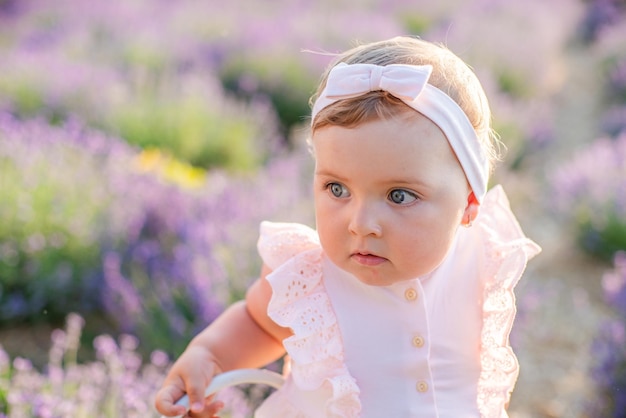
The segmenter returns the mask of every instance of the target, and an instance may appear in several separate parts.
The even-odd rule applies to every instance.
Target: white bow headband
[[[475,131],[466,114],[447,94],[427,82],[433,69],[429,64],[423,66],[395,64],[384,66],[369,64],[354,64],[338,63],[329,73],[326,86],[317,99],[313,107],[312,121],[323,108],[343,99],[357,97],[372,91],[383,90],[388,92],[435,123],[443,132],[460,162],[470,186],[477,200],[481,203],[487,189],[489,168],[487,160]]]

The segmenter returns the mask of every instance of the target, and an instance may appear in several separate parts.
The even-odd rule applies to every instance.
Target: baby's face
[[[418,113],[412,111],[395,119],[370,121],[353,128],[329,126],[316,130],[312,139],[316,162],[314,181],[314,192],[317,227],[324,252],[336,265],[354,275],[366,284],[382,286],[422,276],[434,270],[445,258],[468,204],[469,187],[462,169],[444,135],[436,125]]]

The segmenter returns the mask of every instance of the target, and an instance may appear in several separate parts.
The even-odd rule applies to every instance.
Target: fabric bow
[[[370,64],[350,64],[340,63],[329,72],[326,90],[326,96],[333,99],[355,97],[372,91],[383,90],[402,100],[413,101],[420,95],[432,72],[432,66],[428,65],[419,66],[396,64],[381,66]]]

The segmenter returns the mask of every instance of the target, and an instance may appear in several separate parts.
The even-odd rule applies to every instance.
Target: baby
[[[514,288],[530,258],[541,249],[523,234],[500,185],[488,190],[488,179],[499,149],[490,125],[491,113],[482,86],[466,64],[446,48],[413,37],[400,37],[359,46],[338,56],[323,78],[313,101],[310,141],[315,160],[314,187],[316,230],[300,224],[262,222],[258,248],[264,263],[259,279],[251,286],[244,301],[234,304],[195,338],[173,366],[156,398],[156,408],[167,417],[188,413],[174,402],[188,393],[191,417],[213,417],[224,405],[204,397],[204,390],[215,375],[231,369],[260,367],[288,354],[290,368],[285,385],[271,395],[256,412],[256,417],[507,417],[506,408],[518,374],[518,364],[507,339],[515,316]]]

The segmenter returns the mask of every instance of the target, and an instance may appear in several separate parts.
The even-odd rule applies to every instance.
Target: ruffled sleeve
[[[290,377],[300,390],[329,394],[324,403],[324,416],[333,417],[357,417],[360,411],[359,390],[354,379],[349,373],[345,365],[343,345],[336,317],[322,281],[322,252],[316,231],[300,224],[276,223],[263,222],[258,246],[259,252],[265,264],[273,270],[266,278],[274,291],[268,306],[268,315],[276,323],[293,331],[293,335],[282,342],[292,360]],[[292,393],[281,398],[281,388],[268,401],[284,409],[286,403],[292,405],[297,404],[296,396]],[[285,391],[289,390],[292,384],[286,384]]]
[[[482,275],[484,279],[483,306],[483,327],[481,333],[481,372],[478,387],[478,404],[481,416],[490,418],[501,417],[510,399],[510,395],[519,374],[519,364],[509,344],[509,336],[516,313],[515,298],[513,291],[525,268],[528,260],[540,252],[540,247],[525,236],[510,208],[508,200],[501,186],[496,186],[487,195],[472,230],[480,235],[484,252],[484,268]]]
[[[276,223],[265,221],[260,224],[260,235],[257,247],[260,255],[266,265],[273,270],[297,254],[310,249],[320,248],[319,239],[316,231],[305,225],[296,223]]]

